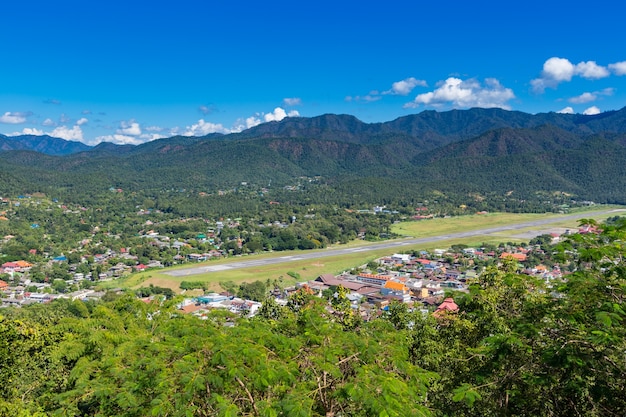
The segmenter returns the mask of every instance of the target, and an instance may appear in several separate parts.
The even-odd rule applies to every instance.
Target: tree
[[[67,289],[68,288],[68,284],[62,279],[55,279],[51,285],[52,289],[56,292],[60,293],[64,293]]]
[[[266,299],[267,288],[266,283],[257,280],[251,283],[247,283],[245,282],[240,284],[238,292],[238,296],[242,298],[260,302]]]

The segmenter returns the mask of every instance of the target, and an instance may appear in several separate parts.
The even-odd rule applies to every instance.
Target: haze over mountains
[[[172,188],[207,189],[237,185],[241,182],[285,184],[300,176],[320,176],[339,186],[348,182],[367,188],[368,179],[393,181],[402,186],[462,193],[499,193],[514,191],[522,195],[543,192],[568,192],[581,198],[605,202],[626,202],[626,176],[623,168],[626,164],[626,108],[591,116],[553,113],[532,115],[523,112],[476,108],[443,112],[427,111],[383,123],[366,124],[352,116],[328,114],[310,118],[286,118],[279,122],[269,122],[236,134],[214,134],[203,137],[175,137],[157,140],[136,146],[104,143],[94,147],[45,136],[0,137],[1,174],[6,183],[21,184],[32,190],[39,186],[78,187],[84,183],[91,187],[120,186],[145,189]]]

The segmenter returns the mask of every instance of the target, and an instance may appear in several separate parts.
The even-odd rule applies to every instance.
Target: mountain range
[[[310,118],[300,117],[265,123],[239,133],[209,135],[205,137],[174,137],[152,141],[138,146],[102,143],[95,147],[46,136],[0,136],[0,175],[7,192],[13,187],[30,189],[49,187],[83,193],[104,187],[117,186],[139,190],[180,188],[204,190],[233,186],[243,182],[282,185],[292,183],[294,178],[320,176],[339,190],[347,185],[372,193],[380,182],[398,184],[398,189],[418,188],[425,193],[438,190],[450,193],[498,193],[515,192],[521,197],[534,195],[539,192],[561,192],[601,202],[626,203],[626,108],[594,115],[547,113],[533,115],[516,111],[475,108],[442,112],[426,111],[383,123],[365,123],[352,116],[328,114]]]

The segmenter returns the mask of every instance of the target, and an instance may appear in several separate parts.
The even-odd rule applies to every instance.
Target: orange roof
[[[405,291],[409,289],[402,283],[400,282],[391,281],[387,281],[384,286],[384,288],[385,288],[398,291]]]
[[[23,268],[28,267],[33,267],[31,266],[33,265],[28,262],[21,260],[15,262],[18,266]]]
[[[206,306],[192,304],[182,307],[181,310],[185,313],[192,313],[206,308]]]
[[[518,261],[524,261],[527,259],[527,255],[522,253],[514,253],[504,252],[500,255],[500,259],[504,259],[510,257]]]
[[[388,280],[392,277],[384,275],[370,274],[363,273],[358,275],[360,277],[367,278],[371,278],[383,280]]]
[[[4,288],[8,287],[8,283],[2,280],[0,280],[0,288]]]

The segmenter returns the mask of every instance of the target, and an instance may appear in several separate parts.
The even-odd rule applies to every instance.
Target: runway
[[[517,230],[535,227],[543,227],[551,224],[569,220],[576,220],[582,218],[593,218],[593,216],[624,212],[624,209],[614,209],[563,216],[555,218],[526,222],[503,226],[462,232],[422,238],[409,238],[388,241],[356,247],[342,248],[329,248],[325,250],[305,251],[290,255],[264,259],[245,259],[238,257],[231,258],[231,262],[214,265],[203,264],[187,268],[168,271],[164,271],[163,274],[178,277],[252,267],[258,267],[302,260],[309,260],[330,257],[334,257],[357,252],[364,252],[387,249],[391,252],[396,249],[400,249],[404,247],[471,237],[481,235],[488,235],[505,231]]]

